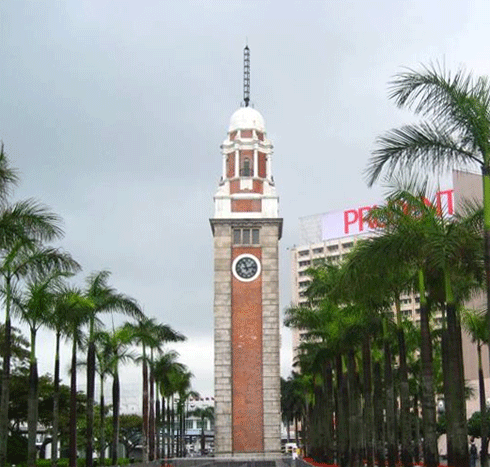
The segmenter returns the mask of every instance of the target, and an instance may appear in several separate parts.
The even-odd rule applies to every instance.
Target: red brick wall
[[[235,153],[231,153],[227,155],[227,177],[229,178],[233,178],[235,175]]]
[[[231,208],[232,212],[261,212],[261,199],[241,199],[237,200],[233,199],[231,201]]]
[[[263,391],[262,368],[262,287],[261,276],[251,282],[241,282],[233,276],[232,282],[232,425],[233,452],[262,452],[264,447],[263,438]],[[234,247],[232,254],[232,260],[244,253],[251,253],[261,260],[261,249],[256,247]]]
[[[263,181],[254,179],[253,182],[253,189],[251,190],[240,190],[240,181],[238,180],[232,180],[230,183],[230,194],[233,194],[241,192],[246,193],[246,192],[250,193],[251,192],[263,194]]]
[[[266,178],[266,154],[259,151],[258,156],[258,172],[259,172],[258,176],[262,178]]]

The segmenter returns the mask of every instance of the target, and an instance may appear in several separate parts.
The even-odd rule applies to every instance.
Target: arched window
[[[240,176],[248,177],[253,176],[253,170],[252,172],[251,162],[249,158],[244,158],[242,162],[242,166],[240,172]]]

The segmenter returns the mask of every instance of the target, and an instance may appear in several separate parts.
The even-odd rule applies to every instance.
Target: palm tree
[[[27,323],[30,329],[29,386],[28,411],[28,466],[35,466],[37,454],[36,442],[38,418],[38,378],[36,348],[36,338],[37,332],[41,325],[46,324],[48,318],[54,305],[56,293],[56,288],[63,274],[58,271],[55,271],[43,278],[39,278],[28,282],[23,296],[14,296],[14,305],[22,322]]]
[[[184,336],[173,330],[170,326],[163,324],[157,324],[155,319],[144,317],[135,324],[131,323],[126,323],[126,327],[132,332],[133,338],[133,342],[142,346],[142,354],[141,358],[143,378],[143,395],[142,406],[143,425],[142,429],[143,441],[143,462],[148,462],[149,456],[149,411],[148,388],[148,368],[150,360],[147,354],[147,348],[157,348],[166,342],[176,342],[185,340]]]
[[[99,404],[100,414],[100,425],[99,444],[100,446],[99,461],[100,465],[105,465],[105,453],[106,449],[105,428],[105,420],[106,410],[104,388],[105,380],[111,369],[111,356],[110,335],[107,331],[101,330],[96,333],[95,339],[96,341],[96,359],[97,363],[96,370],[99,374],[100,390],[100,400]]]
[[[18,183],[19,179],[16,170],[11,167],[2,143],[0,147],[0,254],[2,261],[0,268],[0,274],[2,278],[5,300],[5,323],[4,327],[5,345],[3,354],[2,385],[0,408],[0,467],[5,467],[8,435],[8,417],[10,374],[11,340],[11,321],[10,317],[11,299],[10,294],[12,283],[26,272],[22,268],[15,273],[9,267],[20,245],[31,245],[37,241],[49,241],[62,236],[62,231],[60,227],[60,218],[42,205],[31,199],[14,203],[9,203],[8,199],[13,187]]]
[[[149,418],[148,422],[149,444],[149,460],[151,461],[155,459],[156,439],[156,426],[155,387],[155,377],[154,372],[155,368],[154,353],[163,354],[163,347],[165,343],[169,342],[169,337],[171,342],[181,341],[185,340],[185,337],[177,333],[164,324],[158,324],[154,319],[150,319],[148,323],[148,327],[153,327],[152,333],[157,339],[154,345],[149,344],[150,350],[149,373]]]
[[[97,317],[100,313],[115,312],[120,312],[125,314],[134,318],[141,318],[144,314],[135,300],[122,294],[117,293],[115,289],[108,285],[109,271],[99,271],[89,275],[86,281],[86,288],[85,295],[92,303],[92,315],[89,322],[89,328],[87,348],[87,424],[86,467],[93,467],[93,436],[94,414],[95,366],[96,355],[95,332],[95,322]]]
[[[0,261],[0,275],[2,283],[2,293],[5,304],[5,351],[3,357],[2,390],[0,409],[0,466],[4,467],[6,458],[6,439],[8,431],[8,416],[10,369],[11,325],[11,313],[13,292],[21,279],[30,275],[43,274],[55,269],[70,271],[76,270],[79,266],[71,257],[53,248],[40,246],[35,240],[18,240],[13,245],[2,247],[0,244],[0,250],[3,250],[3,256]],[[36,210],[38,215],[42,216],[43,209],[34,208],[30,210],[33,218],[36,218]],[[47,212],[46,217],[46,223],[50,224],[52,215]],[[53,237],[57,230],[56,225],[53,230]]]
[[[387,310],[389,304],[394,302],[399,355],[400,393],[400,408],[401,456],[402,464],[406,467],[411,466],[409,417],[410,409],[408,386],[408,379],[403,322],[400,306],[400,298],[402,293],[410,290],[410,265],[399,257],[393,258],[386,254],[386,241],[388,237],[380,235],[359,242],[349,255],[344,267],[344,279],[345,285],[357,303],[364,303],[365,308],[376,314],[383,310]],[[388,332],[389,318],[387,314],[383,313],[383,329],[385,352],[385,377],[387,408],[387,421],[390,426],[388,430],[389,444],[388,442],[389,465],[394,465],[396,461],[395,422],[395,397],[392,373],[391,348],[391,336]],[[369,376],[369,361],[366,361],[365,376]],[[365,389],[369,389],[367,381]],[[365,353],[366,359],[370,353]],[[368,340],[365,344],[370,345]]]
[[[84,336],[82,330],[83,326],[89,323],[93,314],[93,302],[84,295],[81,290],[74,288],[66,289],[62,297],[63,303],[57,305],[66,309],[69,320],[66,324],[66,336],[72,340],[71,368],[70,397],[70,415],[69,438],[69,467],[77,467],[77,362],[77,348],[84,342]]]
[[[488,343],[488,329],[486,325],[486,317],[485,313],[475,311],[465,310],[462,316],[462,322],[464,327],[471,337],[473,342],[475,342],[477,346],[478,372],[479,380],[479,396],[481,419],[481,457],[480,462],[482,467],[487,467],[488,437],[488,421],[486,413],[486,402],[484,376],[483,372],[481,348],[483,343]]]
[[[185,457],[185,447],[184,443],[186,410],[186,404],[189,398],[195,398],[199,397],[199,394],[191,389],[191,379],[193,378],[193,374],[185,368],[185,371],[174,372],[173,374],[177,397],[177,414],[179,427],[177,441],[177,457]]]
[[[156,420],[155,425],[157,434],[156,441],[156,455],[158,459],[164,457],[165,447],[164,443],[161,440],[160,434],[162,430],[166,415],[165,401],[170,383],[169,376],[174,369],[175,365],[182,365],[177,362],[179,354],[173,350],[169,350],[161,353],[153,363],[153,371],[156,389],[156,399],[155,416]],[[161,395],[162,401],[160,407],[159,398]]]
[[[66,284],[61,284],[55,292],[54,303],[45,318],[45,324],[55,332],[55,345],[53,395],[53,415],[51,461],[52,459],[52,467],[56,467],[58,460],[58,446],[59,424],[60,415],[59,412],[60,386],[60,345],[62,335],[68,338],[72,335],[70,327],[73,304],[68,297],[74,293]]]
[[[419,290],[421,302],[421,330],[423,334],[422,356],[425,370],[429,368],[427,351],[430,347],[428,341],[428,327],[427,304],[425,294],[425,278],[430,275],[437,277],[439,294],[434,296],[434,286],[432,286],[433,301],[437,301],[445,309],[444,332],[447,351],[442,355],[447,365],[445,374],[451,374],[452,384],[446,386],[446,400],[448,408],[448,437],[451,441],[451,449],[447,451],[450,457],[454,455],[454,464],[463,466],[467,459],[467,439],[466,416],[464,402],[464,382],[460,326],[457,309],[459,305],[468,295],[470,288],[478,285],[481,245],[478,232],[473,229],[475,222],[473,217],[465,218],[455,217],[449,221],[442,215],[437,207],[426,202],[426,198],[422,194],[414,195],[404,189],[390,198],[386,207],[379,208],[375,213],[387,226],[387,232],[381,237],[385,244],[381,253],[388,256],[392,253],[397,260],[417,265],[419,273]],[[428,393],[423,396],[431,413],[425,439],[435,445],[435,433],[431,428],[436,419],[432,414],[433,394]],[[430,447],[426,445],[426,462],[435,466],[436,460],[433,453],[436,446]],[[467,282],[470,276],[474,281]],[[432,397],[432,403],[427,402]]]
[[[412,108],[416,113],[428,118],[426,122],[409,125],[390,131],[378,139],[378,146],[371,159],[367,170],[368,184],[373,184],[383,173],[395,175],[400,171],[413,172],[439,171],[460,166],[477,166],[482,171],[484,215],[484,256],[487,296],[487,312],[490,318],[490,86],[487,77],[474,77],[460,69],[454,75],[431,65],[419,71],[411,70],[398,74],[392,82],[390,96],[399,107]]]
[[[108,357],[108,367],[113,379],[112,395],[113,417],[113,423],[112,456],[112,465],[116,465],[118,456],[119,430],[120,392],[119,369],[119,365],[135,359],[135,355],[130,348],[132,335],[128,329],[124,326],[114,330],[110,333],[104,333],[98,336],[99,340],[103,340],[103,345],[105,352]]]
[[[5,323],[6,343],[4,359],[2,383],[2,404],[9,401],[10,343],[11,313],[14,299],[21,280],[22,279],[34,280],[52,271],[65,272],[77,271],[80,267],[77,262],[68,254],[52,247],[44,247],[35,241],[26,241],[18,240],[3,257],[0,266],[0,275],[3,281],[3,288],[1,292],[4,297],[6,319]],[[8,415],[2,407],[0,419],[6,416],[8,422]],[[0,448],[0,464],[2,454]]]
[[[163,443],[162,450],[164,454],[159,457],[170,457],[171,447],[170,439],[173,428],[171,423],[172,413],[170,399],[176,391],[175,380],[174,374],[184,372],[186,369],[185,365],[177,361],[179,354],[172,350],[170,350],[162,353],[154,363],[155,368],[154,372],[158,390],[162,397],[162,405],[161,418],[165,426],[166,423],[166,429],[163,430],[166,435],[163,439],[167,439],[167,443]]]

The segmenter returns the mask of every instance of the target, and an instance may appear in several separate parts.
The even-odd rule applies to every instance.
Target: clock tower
[[[260,113],[249,106],[249,49],[245,47],[245,104],[232,115],[226,138],[222,145],[222,175],[214,201],[214,217],[210,220],[214,239],[215,393],[215,451],[217,456],[257,456],[270,457],[280,454],[280,396],[278,246],[282,231],[282,221],[278,213],[278,198],[271,171],[272,145],[267,136],[264,120]]]

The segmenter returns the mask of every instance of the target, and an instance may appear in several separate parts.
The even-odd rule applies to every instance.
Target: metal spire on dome
[[[245,107],[249,107],[250,97],[250,51],[247,43],[244,49],[244,99]]]

